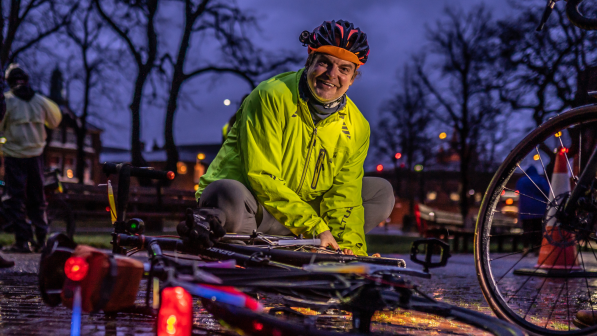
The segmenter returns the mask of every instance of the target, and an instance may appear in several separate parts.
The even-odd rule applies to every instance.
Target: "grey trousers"
[[[228,233],[250,234],[255,230],[266,234],[277,235],[292,235],[289,229],[280,223],[260,205],[249,190],[241,183],[235,180],[224,179],[213,182],[206,187],[199,200],[199,206],[217,208],[223,211],[227,217],[224,227]],[[373,177],[363,177],[362,196],[365,216],[364,231],[367,233],[388,217],[393,209],[395,200],[391,184],[385,179]],[[309,203],[319,214],[319,199]]]

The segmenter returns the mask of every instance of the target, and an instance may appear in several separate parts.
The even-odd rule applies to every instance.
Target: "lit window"
[[[431,192],[428,192],[426,198],[427,196],[427,200],[432,201],[436,200],[437,196],[437,192],[433,191],[429,191]]]
[[[177,165],[177,173],[183,175],[187,173],[187,167],[185,163],[183,162],[178,162]]]
[[[452,192],[450,195],[450,200],[455,201],[455,202],[460,200],[460,196],[459,193],[455,192]]]

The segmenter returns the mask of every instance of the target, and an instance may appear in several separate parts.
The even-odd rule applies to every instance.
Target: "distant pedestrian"
[[[58,126],[62,118],[61,112],[56,104],[47,98],[35,92],[29,84],[29,75],[16,64],[11,64],[6,71],[5,77],[10,91],[4,94],[6,111],[0,123],[0,131],[4,132],[7,141],[2,148],[5,166],[5,181],[6,185],[2,199],[7,219],[14,228],[15,232],[15,244],[6,250],[10,252],[23,253],[30,253],[33,240],[33,225],[37,241],[33,246],[39,251],[44,245],[48,230],[46,211],[47,204],[45,199],[43,170],[44,166],[42,153],[46,144],[46,127],[51,129]]]
[[[549,189],[549,185],[545,177],[541,176],[533,165],[526,169],[526,175],[520,178],[516,184],[516,188],[519,192],[519,213],[518,217],[523,229],[523,246],[525,250],[529,248],[534,249],[538,252],[538,247],[541,245],[543,232],[542,231],[542,224],[546,208],[545,202],[538,201],[546,199],[544,195],[548,195]]]

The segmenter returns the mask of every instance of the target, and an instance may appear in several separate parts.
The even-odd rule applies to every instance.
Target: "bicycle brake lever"
[[[537,28],[536,31],[542,31],[546,23],[552,12],[555,5],[558,0],[548,0],[548,2],[543,13],[542,18],[540,24]]]

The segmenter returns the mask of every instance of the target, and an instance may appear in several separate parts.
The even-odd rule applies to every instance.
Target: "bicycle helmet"
[[[358,28],[355,28],[353,24],[347,21],[341,20],[333,21],[325,21],[319,26],[315,28],[313,32],[303,31],[300,36],[299,39],[303,46],[308,46],[308,53],[312,54],[317,52],[329,54],[338,58],[355,63],[358,67],[366,63],[370,51],[367,40],[367,35]]]

